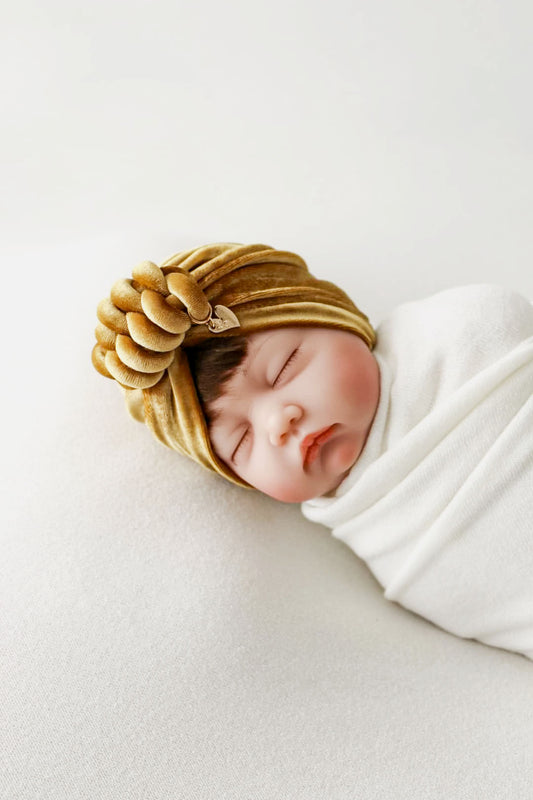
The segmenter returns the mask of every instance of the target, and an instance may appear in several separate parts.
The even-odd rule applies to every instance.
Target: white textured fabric
[[[364,452],[333,498],[319,497],[301,505],[305,516],[328,527],[364,560],[385,590],[385,596],[455,634],[533,657],[533,306],[520,295],[493,285],[475,285],[447,290],[420,301],[401,305],[378,329],[378,342],[375,352],[381,370],[381,393],[377,412]]]

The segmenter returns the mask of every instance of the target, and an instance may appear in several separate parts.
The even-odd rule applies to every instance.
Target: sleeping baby
[[[238,485],[255,488],[283,502],[300,502],[305,516],[328,527],[364,561],[392,600],[459,636],[533,657],[533,305],[516,293],[487,284],[448,289],[423,300],[402,304],[374,331],[366,315],[335,284],[312,277],[300,256],[263,245],[214,244],[177,254],[160,266],[145,261],[133,270],[132,279],[115,282],[110,297],[99,304],[93,363],[98,371],[122,385],[130,414],[146,423],[160,441]]]

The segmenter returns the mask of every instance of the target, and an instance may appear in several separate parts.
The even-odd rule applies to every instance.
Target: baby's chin
[[[331,496],[346,477],[357,460],[361,450],[360,443],[352,441],[338,441],[322,454],[321,462],[317,466],[319,473],[314,480],[310,480],[302,485],[290,485],[285,482],[280,486],[256,486],[257,489],[268,496],[281,502],[290,503],[301,503],[322,496]]]
[[[350,470],[348,467],[343,473],[314,485],[308,486],[291,486],[283,485],[282,487],[268,488],[256,487],[266,495],[281,502],[290,503],[302,503],[320,496],[329,496],[333,494],[336,489],[348,474]]]

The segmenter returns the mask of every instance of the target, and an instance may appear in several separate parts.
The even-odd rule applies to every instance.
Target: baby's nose
[[[268,422],[269,441],[276,446],[282,445],[286,442],[289,433],[294,424],[299,421],[302,416],[302,411],[297,405],[288,405],[281,408],[270,415]]]

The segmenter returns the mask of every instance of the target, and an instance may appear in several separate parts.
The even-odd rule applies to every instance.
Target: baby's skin
[[[380,377],[378,364],[367,344],[354,333],[325,327],[284,327],[250,334],[247,354],[233,375],[223,386],[222,394],[209,406],[212,417],[210,436],[216,455],[241,478],[265,494],[283,502],[297,503],[332,492],[340,484],[360,455],[370,431],[379,401]]]

